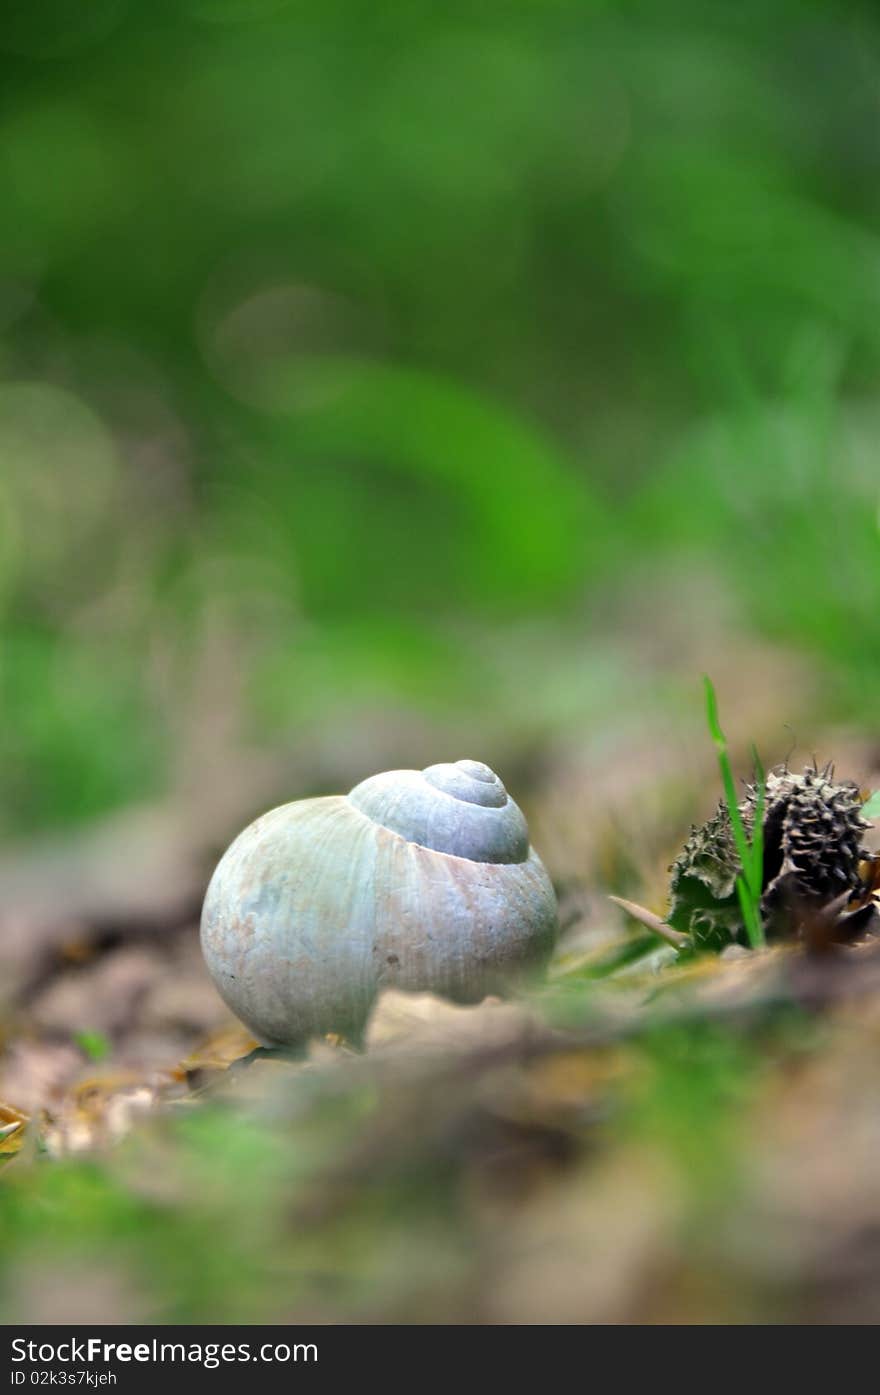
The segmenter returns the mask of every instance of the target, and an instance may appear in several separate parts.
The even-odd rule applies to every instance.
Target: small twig
[[[654,933],[661,937],[678,950],[690,943],[690,937],[683,933],[676,930],[658,916],[638,904],[610,894],[609,899],[620,907]]]

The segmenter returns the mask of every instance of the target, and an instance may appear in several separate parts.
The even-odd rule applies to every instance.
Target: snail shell
[[[203,953],[221,997],[259,1039],[270,1045],[291,1044],[331,1031],[357,1036],[381,986],[438,992],[459,1001],[476,1001],[547,961],[558,929],[556,899],[545,867],[530,846],[525,818],[496,775],[483,763],[466,761],[380,774],[361,782],[348,795],[303,800],[281,806],[258,818],[232,843],[215,870],[204,903],[201,932]]]

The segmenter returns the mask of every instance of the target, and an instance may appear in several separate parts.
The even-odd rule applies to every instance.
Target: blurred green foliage
[[[475,6],[382,0],[105,0],[87,5],[11,0],[2,27],[0,291],[0,829],[10,833],[81,817],[160,790],[168,777],[178,710],[199,695],[200,658],[220,637],[243,683],[251,730],[282,730],[320,714],[332,699],[473,705],[499,684],[481,640],[527,615],[571,619],[580,644],[596,591],[634,567],[707,566],[736,588],[756,626],[826,663],[840,709],[857,709],[880,676],[878,495],[880,22],[873,4],[742,0],[494,0]]]

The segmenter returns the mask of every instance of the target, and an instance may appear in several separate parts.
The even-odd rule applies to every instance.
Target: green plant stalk
[[[763,947],[765,940],[760,914],[760,901],[763,873],[763,817],[765,782],[763,770],[755,752],[757,789],[756,813],[752,844],[747,838],[739,807],[726,738],[720,724],[715,690],[708,676],[704,676],[708,727],[717,751],[725,799],[730,816],[734,839],[742,870],[735,883],[747,934],[751,948]]]
[[[765,941],[759,912],[752,897],[751,890],[742,875],[736,877],[736,887],[745,926],[750,945],[753,949],[763,947]]]

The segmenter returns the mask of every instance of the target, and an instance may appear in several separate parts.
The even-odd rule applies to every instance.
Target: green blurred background
[[[849,0],[4,0],[0,32],[0,1100],[42,1120],[3,1176],[4,1311],[18,1320],[553,1320],[877,1320],[877,1026],[784,1017],[750,1039],[717,1025],[653,1031],[609,1064],[599,1052],[545,1064],[522,1099],[494,1075],[405,1086],[390,1078],[291,1076],[281,1124],[200,1097],[198,1056],[190,1102],[175,1099],[120,1149],[88,1151],[112,1129],[87,1092],[95,1069],[143,1102],[223,1012],[197,954],[197,905],[216,853],[269,800],[343,789],[379,768],[474,756],[495,765],[522,804],[559,891],[566,929],[555,990],[571,1024],[593,1021],[595,981],[577,968],[577,946],[622,934],[607,889],[662,907],[670,856],[719,791],[698,679],[712,674],[741,775],[752,738],[768,765],[796,747],[878,786],[877,697],[880,665],[880,9]]]
[[[6,838],[79,821],[170,791],[200,732],[215,760],[230,743],[271,750],[318,739],[329,718],[354,730],[367,712],[422,714],[427,721],[486,710],[519,739],[587,719],[598,687],[618,702],[633,673],[607,657],[617,594],[651,598],[669,574],[729,597],[739,624],[809,658],[830,715],[866,717],[880,676],[877,429],[880,424],[880,24],[875,5],[784,0],[485,0],[479,5],[418,0],[7,0],[0,32],[0,833]],[[697,634],[716,620],[696,599],[687,623]]]

